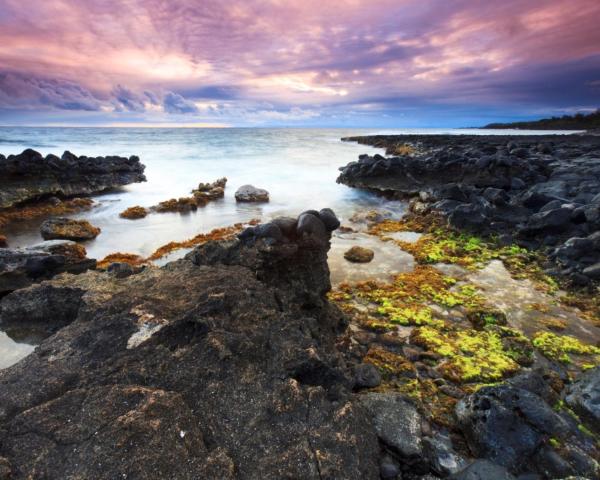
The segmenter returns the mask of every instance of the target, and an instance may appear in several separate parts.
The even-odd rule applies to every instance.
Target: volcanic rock
[[[128,158],[116,156],[98,157],[78,157],[67,151],[60,157],[50,154],[45,157],[33,150],[28,149],[17,155],[0,156],[0,208],[8,208],[27,201],[39,199],[51,195],[70,196],[90,194],[136,182],[144,182],[146,179],[143,173],[145,168],[136,155]]]

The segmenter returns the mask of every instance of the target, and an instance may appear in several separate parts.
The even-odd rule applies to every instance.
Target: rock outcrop
[[[260,188],[255,187],[251,185],[242,185],[235,193],[235,197],[237,202],[269,202],[269,195],[268,191]]]
[[[178,261],[122,277],[94,270],[77,276],[64,275],[5,297],[0,317],[16,322],[20,316],[45,325],[60,317],[63,326],[26,358],[0,373],[0,467],[13,478],[180,479],[379,478],[378,439],[364,409],[353,400],[348,371],[334,344],[337,333],[346,326],[343,315],[325,299],[330,286],[326,258],[332,227],[337,221],[330,210],[304,212],[299,219],[285,218],[245,230],[237,240],[205,243]],[[63,306],[65,295],[77,299],[66,312]]]
[[[54,240],[56,239],[78,241],[89,240],[96,238],[100,234],[101,230],[85,220],[78,220],[62,217],[57,218],[52,218],[44,221],[40,227],[40,232],[44,240]]]
[[[546,250],[555,263],[555,273],[566,276],[579,286],[600,279],[600,142],[600,138],[593,136],[527,136],[404,135],[390,136],[355,137],[347,139],[387,149],[389,153],[396,152],[399,144],[413,145],[414,154],[390,157],[361,155],[358,162],[353,162],[342,168],[338,181],[350,186],[369,189],[404,197],[414,197],[420,211],[429,208],[443,213],[452,226],[485,234],[501,235],[508,242],[514,240],[528,248]]]
[[[52,195],[67,197],[78,195],[86,195],[121,186],[147,180],[143,174],[145,167],[135,155],[128,158],[116,156],[96,157],[77,156],[67,151],[60,157],[50,154],[45,157],[33,150],[28,149],[18,155],[0,156],[0,209],[12,207],[26,201],[35,200]]]
[[[42,281],[64,272],[75,273],[81,273],[91,268],[95,268],[96,260],[87,258],[85,248],[71,241],[52,240],[43,242],[37,245],[26,248],[16,249],[6,248],[0,249],[0,296],[18,289],[27,287],[33,283]]]

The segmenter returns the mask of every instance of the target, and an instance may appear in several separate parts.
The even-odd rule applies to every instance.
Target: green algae
[[[567,335],[559,335],[552,332],[540,331],[535,334],[532,340],[532,344],[545,356],[550,359],[564,363],[571,363],[572,357],[568,354],[587,355],[595,356],[595,364],[600,364],[600,348],[586,344],[574,337]]]
[[[445,377],[457,383],[497,381],[519,370],[520,366],[515,358],[516,354],[505,344],[503,336],[510,336],[521,337],[520,333],[507,330],[490,329],[481,331],[468,329],[462,330],[451,330],[445,331],[427,326],[414,329],[411,339],[414,343],[445,358],[439,369]]]

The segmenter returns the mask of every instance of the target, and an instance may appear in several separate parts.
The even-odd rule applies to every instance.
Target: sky
[[[596,110],[600,105],[600,0],[42,0],[0,0],[0,125],[149,126],[241,126],[356,127],[462,127]]]

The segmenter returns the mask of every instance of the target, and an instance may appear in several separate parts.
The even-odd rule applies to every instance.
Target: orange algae
[[[94,202],[88,198],[74,198],[56,203],[48,201],[42,201],[9,208],[0,210],[0,228],[12,223],[30,220],[38,217],[52,215],[58,215],[76,212],[89,209],[93,206]]]
[[[146,217],[149,211],[145,208],[140,206],[134,206],[128,208],[122,212],[121,212],[119,216],[126,219],[140,219]]]
[[[193,247],[207,242],[212,241],[231,239],[242,230],[245,224],[237,223],[232,226],[219,228],[214,229],[208,233],[204,234],[199,234],[192,238],[178,242],[174,241],[161,246],[148,257],[144,258],[138,255],[127,253],[117,253],[111,254],[98,262],[97,268],[104,269],[108,267],[111,263],[118,262],[128,263],[134,266],[143,265],[163,257],[176,250]],[[252,219],[246,225],[257,225],[261,221],[257,219]]]

